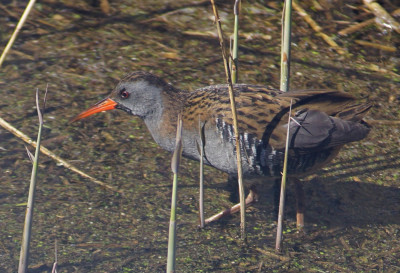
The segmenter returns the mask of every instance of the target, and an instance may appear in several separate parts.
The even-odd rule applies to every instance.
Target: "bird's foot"
[[[238,212],[240,209],[240,202],[232,207],[214,215],[205,220],[205,224],[209,224],[210,223],[218,220],[226,216],[231,215],[234,213]],[[246,198],[245,203],[246,207],[249,206],[258,201],[258,195],[254,187],[252,187],[247,197]]]

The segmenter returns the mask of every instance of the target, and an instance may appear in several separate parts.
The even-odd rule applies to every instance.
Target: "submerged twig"
[[[363,28],[368,26],[372,24],[377,24],[382,25],[382,20],[377,17],[374,18],[370,19],[369,19],[360,23],[358,23],[354,25],[352,25],[338,32],[339,35],[345,36],[360,30]],[[398,12],[399,13],[400,13],[400,9],[394,10],[396,11],[391,12],[391,15],[396,16]]]
[[[215,32],[211,31],[197,31],[187,30],[181,32],[182,34],[196,37],[200,37],[204,39],[210,39],[217,38],[218,36]],[[271,41],[272,37],[273,36],[264,34],[247,32],[248,33],[242,32],[240,32],[238,36],[247,40],[260,39],[267,41]],[[241,47],[247,48],[242,45]]]
[[[245,242],[246,236],[245,231],[246,227],[245,218],[245,203],[244,188],[242,176],[241,152],[240,145],[240,138],[238,129],[237,114],[235,102],[235,97],[233,92],[233,88],[232,79],[229,67],[229,63],[223,36],[220,20],[217,9],[215,5],[215,1],[211,0],[212,5],[215,18],[220,45],[224,62],[224,66],[228,85],[230,101],[233,119],[233,124],[236,143],[236,153],[238,174],[239,194],[240,201],[241,207],[240,206],[241,222],[241,237]]]
[[[267,249],[262,249],[257,247],[257,248],[254,249],[259,252],[268,257],[282,261],[289,262],[291,260],[290,256],[279,255],[270,251],[266,250]]]
[[[322,29],[311,17],[299,4],[297,4],[295,0],[293,0],[292,5],[293,3],[293,7],[299,14],[299,15],[303,17],[303,18],[311,27],[317,34],[319,36],[325,40],[325,42],[333,48],[340,54],[344,54],[345,50],[340,47],[333,39],[326,34],[322,32]]]
[[[123,191],[115,188],[105,183],[94,178],[80,170],[60,157],[56,155],[44,146],[40,146],[40,151],[44,154],[48,156],[66,168],[88,179],[92,182],[99,185],[116,192],[123,194]],[[0,126],[7,130],[13,134],[20,139],[36,148],[38,143],[34,141],[26,135],[17,129],[0,117]]]
[[[387,25],[398,33],[400,33],[400,23],[395,20],[379,3],[375,2],[375,0],[363,0],[363,2],[371,11],[378,19],[387,24],[389,24]]]
[[[375,18],[373,18],[365,21],[348,27],[338,32],[338,34],[342,36],[346,36],[347,35],[355,32],[363,28],[375,23]]]
[[[369,47],[385,51],[392,52],[396,52],[397,48],[393,46],[384,45],[375,43],[362,40],[354,40],[354,42],[360,45]]]

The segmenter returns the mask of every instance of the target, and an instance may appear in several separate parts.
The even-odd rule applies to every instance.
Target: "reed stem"
[[[238,128],[237,114],[234,94],[233,89],[232,79],[229,67],[229,63],[227,54],[219,16],[218,11],[215,5],[215,1],[211,0],[212,5],[215,18],[220,45],[224,62],[224,65],[229,92],[230,102],[232,112],[235,138],[236,142],[236,156],[238,173],[239,195],[240,200],[241,230],[241,237],[244,242],[246,240],[246,236],[245,229],[246,231],[245,212],[246,207],[245,204],[244,188],[242,176],[241,151],[240,146],[240,138]]]
[[[177,196],[178,176],[178,172],[182,151],[182,119],[179,114],[178,119],[175,150],[173,156],[171,163],[171,167],[173,174],[173,182],[171,204],[170,222],[169,229],[168,247],[167,266],[167,273],[171,273],[175,272],[176,252],[176,212]]]

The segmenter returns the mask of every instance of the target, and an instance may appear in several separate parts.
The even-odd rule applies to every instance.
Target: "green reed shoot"
[[[171,163],[171,167],[173,174],[173,185],[172,190],[171,209],[170,218],[169,233],[168,246],[167,269],[167,273],[175,272],[176,250],[176,211],[177,197],[178,171],[181,158],[182,150],[182,119],[179,114],[178,119],[176,139],[176,144],[174,152]]]
[[[29,255],[29,250],[33,218],[34,204],[37,177],[38,163],[40,151],[40,146],[41,138],[43,123],[43,115],[45,108],[46,101],[47,95],[47,87],[44,99],[43,110],[40,109],[38,90],[36,90],[36,105],[38,114],[39,122],[39,126],[37,140],[37,144],[33,161],[33,166],[31,174],[30,186],[26,211],[24,227],[20,256],[18,273],[23,273],[27,272]],[[31,157],[28,152],[29,157]]]

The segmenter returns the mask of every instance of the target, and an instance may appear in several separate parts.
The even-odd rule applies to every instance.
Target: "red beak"
[[[99,112],[115,109],[118,103],[109,98],[106,98],[97,103],[85,111],[81,113],[72,119],[71,120],[70,122],[74,122],[82,119]]]

